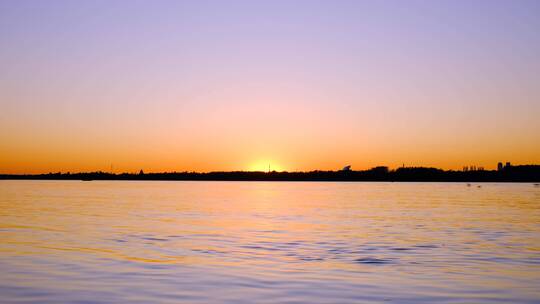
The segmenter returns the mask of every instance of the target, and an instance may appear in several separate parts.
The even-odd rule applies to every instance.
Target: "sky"
[[[540,1],[194,1],[0,1],[0,173],[26,173],[95,171],[134,172],[246,170],[294,170],[337,169],[350,164],[354,170],[378,166],[432,166],[447,169],[460,169],[467,164],[493,169],[499,161],[521,164],[540,163]]]

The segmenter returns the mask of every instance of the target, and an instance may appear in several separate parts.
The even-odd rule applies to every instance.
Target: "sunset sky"
[[[269,163],[274,170],[338,169],[349,164],[355,169],[365,169],[378,165],[434,166],[453,170],[471,164],[493,169],[499,160],[519,164],[540,163],[540,1],[10,1],[0,0],[0,173],[31,173],[69,171],[162,171],[266,170]]]

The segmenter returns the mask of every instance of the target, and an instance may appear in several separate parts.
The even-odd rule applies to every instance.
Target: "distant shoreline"
[[[176,172],[154,173],[124,173],[118,174],[103,172],[65,173],[31,174],[0,174],[0,180],[82,180],[86,181],[97,180],[103,180],[186,181],[300,181],[373,182],[381,181],[390,182],[535,182],[540,182],[540,165],[505,166],[502,170],[484,170],[464,171],[444,170],[435,168],[417,167],[404,167],[394,170],[390,170],[386,167],[376,167],[368,170],[358,171],[349,170],[333,171],[285,172],[263,172],[241,171],[200,173],[196,172]]]

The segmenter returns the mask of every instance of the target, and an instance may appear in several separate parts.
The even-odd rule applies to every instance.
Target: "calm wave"
[[[346,303],[540,303],[540,188],[530,184],[484,184],[480,187],[448,183],[376,183],[217,182],[0,181],[0,303]]]

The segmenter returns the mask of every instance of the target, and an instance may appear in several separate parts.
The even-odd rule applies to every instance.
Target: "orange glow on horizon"
[[[275,162],[269,161],[259,161],[257,162],[252,164],[248,166],[248,171],[260,171],[264,172],[271,171],[276,171],[280,172],[283,171],[287,171],[287,169],[285,169]]]

